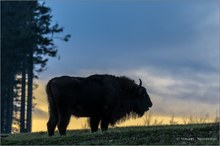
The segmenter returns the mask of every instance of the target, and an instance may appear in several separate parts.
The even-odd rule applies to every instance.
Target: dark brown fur
[[[109,124],[113,125],[117,122],[121,121],[131,113],[141,117],[152,105],[150,98],[143,86],[135,84],[134,81],[126,77],[118,77],[110,75],[93,75],[85,78],[64,76],[51,79],[46,86],[46,90],[48,98],[49,106],[49,120],[47,124],[48,132],[50,136],[54,134],[55,127],[58,125],[58,130],[61,135],[65,135],[67,126],[69,122],[71,115],[79,117],[89,117],[90,124],[92,132],[97,132],[99,123],[100,123],[102,131],[106,131]]]

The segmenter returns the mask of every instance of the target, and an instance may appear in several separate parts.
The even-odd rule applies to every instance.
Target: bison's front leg
[[[67,113],[63,114],[65,113],[59,115],[58,130],[61,136],[62,135],[66,135],[66,130],[70,120],[71,114],[65,114]]]
[[[108,118],[103,118],[101,121],[101,129],[103,132],[108,130],[109,120]]]
[[[90,117],[90,121],[88,122],[90,122],[91,132],[97,132],[98,131],[98,127],[100,120],[100,118],[94,117]]]

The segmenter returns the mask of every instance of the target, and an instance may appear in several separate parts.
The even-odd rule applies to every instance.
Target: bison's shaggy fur
[[[69,122],[71,114],[77,117],[89,117],[90,121],[91,131],[94,132],[98,130],[98,126],[101,121],[101,130],[103,131],[107,130],[109,124],[113,125],[117,122],[123,121],[127,118],[132,116],[139,117],[143,115],[152,105],[150,98],[145,89],[142,85],[141,80],[139,86],[132,80],[126,77],[118,77],[111,75],[93,75],[85,78],[79,77],[71,77],[67,76],[57,77],[50,80],[46,86],[46,90],[48,98],[49,106],[49,112],[50,116],[47,124],[48,130],[48,135],[53,135],[56,125],[58,125],[58,129],[61,135],[65,135],[67,126]]]

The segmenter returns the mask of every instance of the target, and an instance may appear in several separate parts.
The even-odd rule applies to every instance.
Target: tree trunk
[[[22,89],[21,93],[22,91],[21,96],[21,103],[20,118],[20,130],[21,134],[23,132],[25,132],[25,105],[26,89],[26,71],[25,60],[22,64],[22,86],[21,91]]]
[[[13,115],[12,117],[13,113],[13,104],[14,90],[13,92],[14,86],[14,75],[12,75],[14,74],[10,75],[10,78],[8,84],[9,82],[8,88],[9,86],[8,93],[7,101],[7,105],[6,109],[7,107],[6,118],[6,133],[11,133],[12,127],[12,123]]]
[[[32,88],[33,80],[33,48],[30,48],[30,50],[28,58],[28,92],[27,107],[27,122],[26,120],[27,124],[26,122],[27,126],[26,126],[27,128],[27,132],[31,132],[32,124],[32,92],[33,86]]]

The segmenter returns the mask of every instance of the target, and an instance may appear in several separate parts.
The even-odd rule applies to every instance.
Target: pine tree
[[[1,75],[1,95],[1,133],[11,133],[12,129],[12,123],[18,123],[21,132],[31,131],[32,107],[32,102],[33,78],[37,78],[34,72],[40,72],[45,70],[48,57],[57,57],[57,48],[56,48],[53,40],[55,34],[63,32],[63,29],[57,24],[51,26],[52,20],[51,10],[48,6],[47,8],[44,3],[39,3],[36,1],[1,1],[1,11],[2,19],[1,25],[2,35],[1,40],[2,44],[1,51],[1,68],[2,66]],[[63,39],[64,41],[68,41],[70,35],[66,35]],[[41,67],[36,68],[36,65]]]

